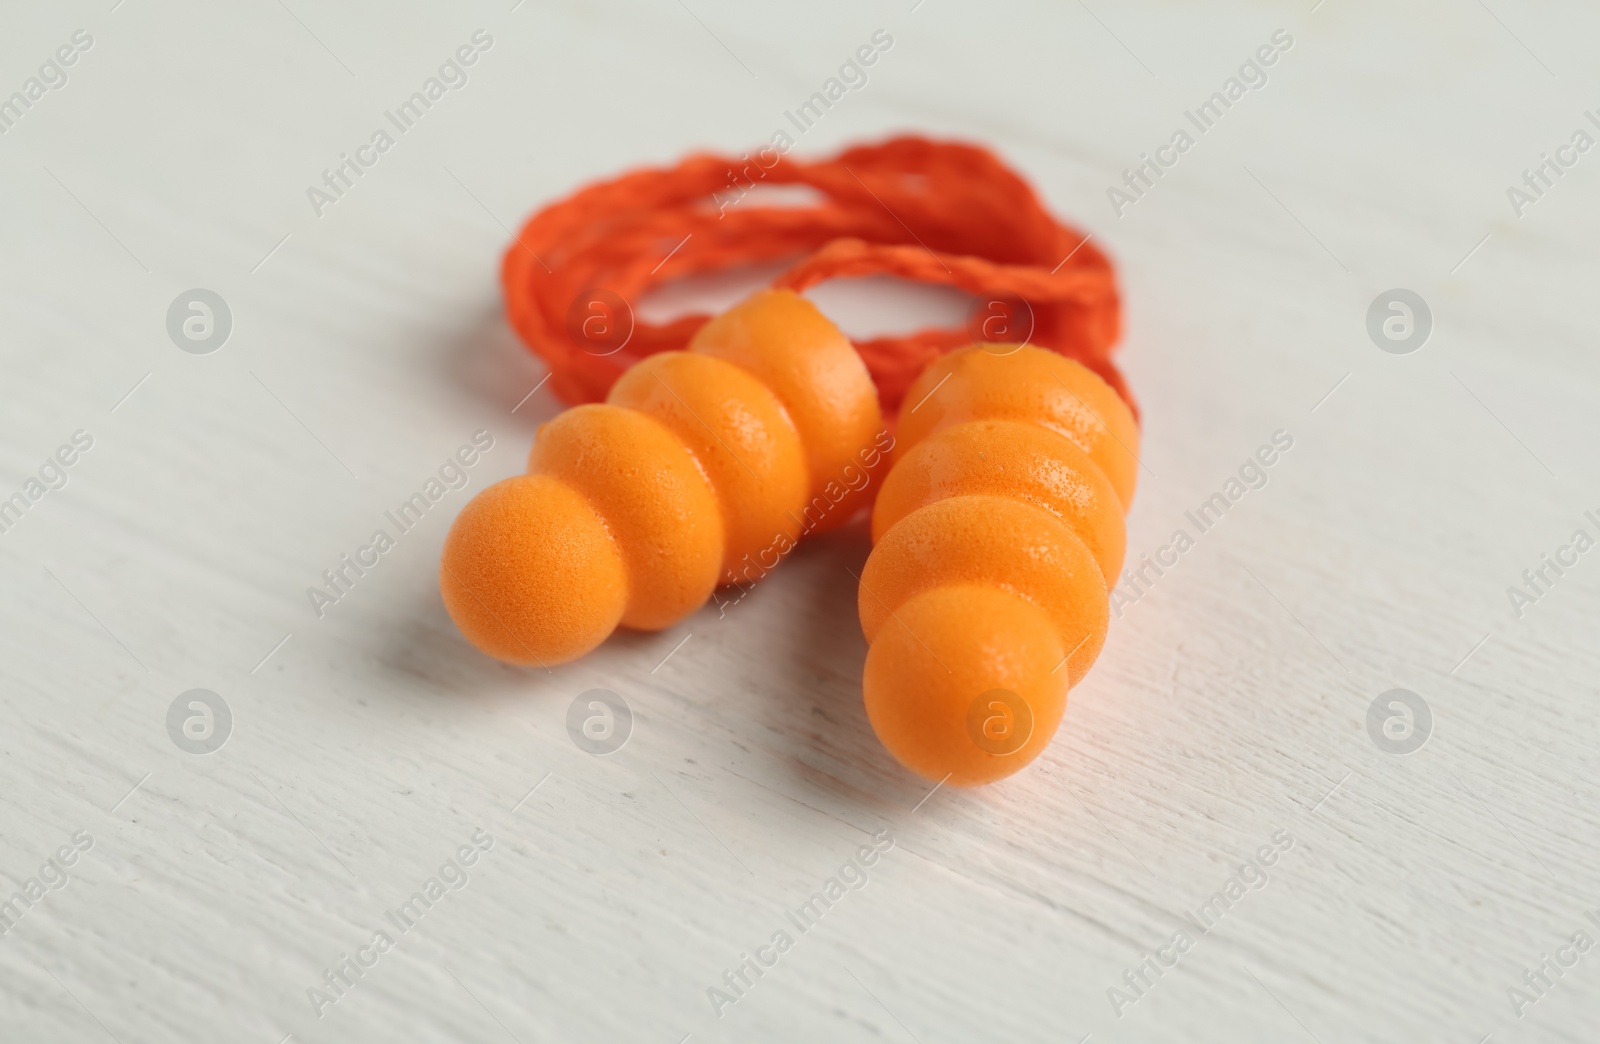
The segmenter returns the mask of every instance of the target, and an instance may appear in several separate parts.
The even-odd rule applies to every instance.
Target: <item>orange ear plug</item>
[[[875,387],[849,340],[809,302],[790,291],[761,291],[703,326],[684,352],[659,352],[640,362],[615,382],[605,403],[574,407],[540,428],[526,474],[486,488],[465,507],[446,537],[439,580],[446,608],[464,635],[482,651],[509,662],[547,665],[571,660],[594,648],[619,625],[648,630],[664,628],[703,604],[717,584],[757,579],[777,564],[803,533],[836,525],[849,517],[883,460],[872,444],[883,428]]]
[[[1121,565],[1125,541],[1123,517],[1136,480],[1138,429],[1130,408],[1103,380],[1079,363],[1029,346],[983,345],[957,351],[930,363],[906,393],[895,463],[885,481],[872,518],[875,545],[860,579],[859,614],[869,646],[862,685],[868,717],[886,748],[907,767],[930,779],[970,785],[1003,778],[1029,763],[1049,741],[1063,715],[1067,690],[1085,674],[1103,645],[1109,618],[1108,589]]]

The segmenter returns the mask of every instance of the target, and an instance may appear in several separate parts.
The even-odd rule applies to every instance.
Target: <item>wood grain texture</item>
[[[0,943],[0,1039],[23,1041],[610,1041],[1579,1042],[1593,1039],[1600,950],[1590,951],[1519,1017],[1507,991],[1600,911],[1596,697],[1600,554],[1588,553],[1518,618],[1505,592],[1600,511],[1597,153],[1587,153],[1518,218],[1505,190],[1588,122],[1600,17],[1580,4],[1172,3],[806,5],[782,12],[729,4],[214,5],[132,2],[15,8],[0,39],[0,97],[16,89],[80,27],[95,42],[0,140],[0,496],[8,496],[79,428],[95,445],[0,541],[0,883],[8,896],[80,830],[94,845]],[[854,581],[868,550],[862,525],[808,544],[745,600],[655,635],[625,634],[553,673],[492,664],[461,642],[439,604],[434,570],[447,521],[476,489],[520,470],[536,426],[557,410],[534,363],[501,322],[495,275],[507,225],[585,180],[701,148],[759,144],[876,29],[896,43],[797,146],[811,155],[908,127],[992,144],[1118,261],[1128,326],[1121,357],[1144,410],[1144,472],[1130,520],[1130,562],[1155,551],[1280,428],[1294,447],[1120,617],[1050,749],[1025,773],[980,791],[930,790],[883,753],[862,714]],[[482,428],[496,446],[320,620],[304,593]],[[467,76],[319,218],[305,192],[481,27],[494,39]],[[1120,219],[1105,194],[1280,28],[1295,40],[1269,73]],[[481,827],[495,844],[321,1019],[306,994]],[[880,831],[894,846],[720,1018],[706,992]],[[1294,845],[1138,1002],[1117,1011],[1106,991],[1174,935],[1280,829]],[[865,287],[816,295],[855,333],[960,313],[960,300]],[[628,745],[604,759],[577,750],[564,726],[573,697],[596,686],[622,693],[636,716]],[[230,340],[212,355],[180,353],[164,328],[168,304],[191,286],[217,291],[234,312]],[[221,693],[235,717],[228,744],[204,758],[179,751],[165,728],[168,704],[192,687]],[[1435,324],[1420,352],[1389,356],[1366,336],[1367,305],[1392,286],[1421,293]],[[1435,720],[1425,747],[1396,758],[1368,737],[1367,706],[1391,687],[1421,693]]]

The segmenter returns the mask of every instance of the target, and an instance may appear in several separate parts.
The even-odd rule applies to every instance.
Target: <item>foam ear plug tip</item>
[[[868,718],[885,747],[907,767],[929,779],[967,785],[989,782],[1016,772],[1040,753],[1061,721],[1068,689],[1085,675],[1104,643],[1109,620],[1108,590],[1121,566],[1125,543],[1124,514],[1136,482],[1138,430],[1130,409],[1104,381],[1077,362],[1031,346],[976,345],[937,359],[917,378],[906,398],[922,405],[902,416],[897,453],[873,512],[874,546],[861,576],[858,609],[869,647],[862,684]]]
[[[871,447],[884,428],[876,391],[851,342],[809,302],[788,290],[758,292],[701,328],[686,351],[647,356],[614,384],[605,403],[573,407],[542,427],[529,457],[528,474],[500,482],[474,497],[451,527],[441,560],[440,585],[447,610],[465,637],[484,652],[509,662],[547,666],[576,658],[593,649],[619,625],[650,630],[665,628],[700,607],[719,584],[759,578],[805,534],[840,524],[864,504],[865,487],[834,500],[844,469],[880,470],[888,465]]]

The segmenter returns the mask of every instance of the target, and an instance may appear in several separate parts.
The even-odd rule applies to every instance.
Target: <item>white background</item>
[[[1505,191],[1600,108],[1593,6],[1497,0],[968,4],[520,3],[319,5],[308,0],[5,5],[0,93],[15,91],[78,28],[94,45],[0,142],[0,496],[9,496],[78,428],[95,446],[0,542],[0,879],[8,895],[77,830],[95,839],[71,877],[0,940],[0,1039],[20,1041],[682,1041],[1481,1041],[1591,1041],[1600,987],[1599,948],[1518,1018],[1507,991],[1600,909],[1595,710],[1600,553],[1591,552],[1518,619],[1506,591],[1600,509],[1596,151],[1518,218]],[[535,427],[560,408],[543,390],[511,412],[545,372],[504,326],[496,273],[508,226],[589,180],[701,149],[758,145],[876,29],[895,45],[797,147],[807,158],[907,129],[991,145],[1115,259],[1125,296],[1124,365],[1143,408],[1145,470],[1130,520],[1130,558],[1153,551],[1278,428],[1295,439],[1269,476],[1119,620],[1047,753],[1019,776],[977,791],[930,790],[885,755],[864,720],[853,579],[869,549],[861,527],[811,543],[726,617],[708,609],[659,635],[626,634],[552,674],[498,666],[462,642],[440,606],[434,569],[449,519],[475,490],[520,470]],[[480,428],[497,440],[471,477],[319,621],[304,593]],[[470,77],[319,219],[304,192],[480,27],[495,40]],[[705,993],[876,830],[896,839],[872,875],[719,1020]],[[481,826],[496,842],[455,891],[320,1020],[305,993]],[[1121,219],[1105,192],[1279,28],[1295,40],[1270,75]],[[1106,992],[1280,828],[1296,839],[1271,874],[1121,1018]],[[581,753],[563,725],[569,703],[591,686],[621,692],[637,716],[629,744],[607,759]],[[168,704],[196,686],[221,693],[235,717],[228,744],[205,758],[179,752],[165,730]],[[1380,751],[1366,730],[1368,704],[1395,686],[1419,692],[1434,712],[1429,742],[1403,759]],[[1367,338],[1366,307],[1391,286],[1423,294],[1435,326],[1422,351],[1390,356]],[[191,286],[222,294],[235,328],[214,355],[185,355],[166,335],[167,305]],[[873,309],[891,293],[817,295],[855,333],[960,316],[961,301],[901,295],[899,319]]]

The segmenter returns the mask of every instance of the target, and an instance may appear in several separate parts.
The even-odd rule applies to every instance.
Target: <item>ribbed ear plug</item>
[[[1062,718],[1068,689],[1086,673],[1104,642],[1109,619],[1108,588],[1120,569],[1125,543],[1124,518],[1136,480],[1138,431],[1132,412],[1114,390],[1087,368],[1050,351],[1015,345],[979,345],[938,358],[920,375],[906,395],[895,462],[885,481],[873,514],[874,548],[862,573],[858,609],[869,646],[862,685],[868,718],[886,748],[907,767],[929,779],[970,785],[1003,778],[1029,763],[1049,741]]]
[[[861,506],[886,462],[876,444],[884,429],[875,387],[850,341],[808,301],[789,291],[761,291],[701,327],[686,351],[649,355],[615,382],[605,403],[573,407],[539,429],[527,473],[489,487],[467,504],[446,537],[439,575],[443,600],[458,628],[477,648],[504,661],[548,665],[573,659],[593,649],[619,625],[648,630],[663,629],[698,608],[719,584],[752,582],[776,565],[802,535],[841,524]]]

